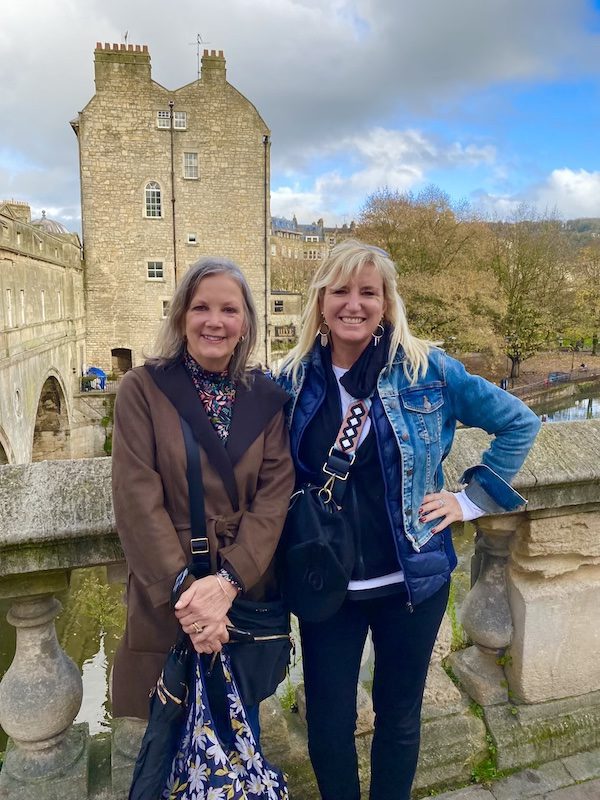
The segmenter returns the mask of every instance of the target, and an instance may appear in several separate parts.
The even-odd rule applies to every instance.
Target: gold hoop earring
[[[384,326],[380,322],[372,334],[374,341],[374,347],[378,346],[385,332]],[[380,333],[376,333],[378,329],[380,329]]]
[[[323,314],[322,319],[317,332],[317,336],[320,336],[320,343],[322,347],[328,346],[329,342],[328,338],[330,331],[330,327],[326,321]],[[327,330],[323,330],[323,326],[325,326]]]

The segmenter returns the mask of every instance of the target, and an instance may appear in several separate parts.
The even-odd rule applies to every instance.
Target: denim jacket
[[[427,373],[411,385],[403,370],[404,353],[399,349],[391,369],[386,368],[380,373],[372,403],[371,414],[377,440],[386,492],[386,506],[409,593],[415,602],[420,602],[440,587],[456,564],[449,529],[438,535],[432,533],[436,521],[421,523],[418,512],[425,494],[443,489],[442,463],[450,451],[457,421],[469,426],[481,428],[495,437],[481,458],[481,462],[466,469],[461,479],[471,500],[489,514],[523,508],[527,501],[509,485],[526,457],[540,426],[538,418],[523,402],[479,376],[470,375],[461,363],[438,348],[431,348]],[[285,372],[277,380],[292,398],[287,407],[292,453],[295,463],[299,464],[299,445],[303,432],[323,401],[326,383],[320,358],[314,351],[302,362],[296,386]]]

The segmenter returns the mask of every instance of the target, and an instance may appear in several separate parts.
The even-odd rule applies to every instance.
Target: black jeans
[[[434,595],[409,612],[406,593],[370,600],[347,600],[333,617],[322,623],[301,623],[303,662],[306,697],[309,751],[323,800],[360,800],[357,756],[354,737],[356,722],[356,698],[361,656],[369,627],[372,632],[375,657],[373,692],[375,724],[371,756],[370,800],[408,800],[416,768],[420,741],[420,719],[422,699],[431,653],[447,602],[449,585],[447,584]]]

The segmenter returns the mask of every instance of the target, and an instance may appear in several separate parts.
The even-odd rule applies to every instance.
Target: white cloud
[[[541,214],[556,215],[564,219],[570,219],[584,217],[600,217],[600,171],[593,172],[582,169],[559,168],[552,171],[542,183],[532,185],[513,195],[481,192],[474,195],[473,200],[479,209],[493,217],[504,219],[509,218],[523,203],[534,208]]]
[[[401,131],[375,127],[364,135],[344,138],[335,146],[325,147],[319,156],[339,156],[353,168],[345,171],[339,169],[327,171],[304,183],[296,179],[291,185],[284,185],[272,193],[272,211],[274,215],[291,217],[294,212],[299,220],[305,221],[333,211],[337,221],[355,217],[369,194],[384,186],[404,192],[427,183],[429,171],[443,169],[458,169],[462,166],[494,165],[495,149],[489,145],[480,146],[436,139],[416,129]],[[308,182],[308,189],[301,189]]]
[[[334,150],[338,158],[340,141],[347,142],[352,156],[361,161],[349,178],[331,168],[320,190],[326,200],[339,186],[354,186],[357,193],[391,169],[391,178],[404,188],[442,158],[458,167],[495,158],[477,145],[441,145],[428,137],[411,139],[405,130],[395,140],[390,130],[401,120],[420,118],[432,121],[472,93],[508,82],[533,81],[571,74],[595,61],[596,40],[584,30],[588,0],[454,0],[422,0],[418,3],[400,3],[396,0],[202,0],[178,0],[172,3],[154,0],[20,0],[3,8],[0,30],[0,84],[3,90],[2,146],[13,152],[19,175],[8,162],[7,184],[0,182],[0,197],[18,184],[33,204],[67,208],[78,204],[77,143],[68,123],[93,95],[93,51],[96,41],[119,42],[127,30],[129,42],[149,45],[154,80],[172,89],[196,78],[195,36],[199,32],[209,47],[225,50],[229,80],[255,104],[272,130],[272,175],[287,169],[305,171],[316,154]],[[378,125],[382,131],[380,142],[372,132]],[[390,149],[387,158],[382,152],[384,143]],[[407,160],[407,169],[396,165]]]
[[[555,207],[562,218],[589,217],[600,217],[600,171],[590,172],[584,169],[574,170],[566,168],[553,170],[545,183],[536,190],[535,194],[537,207],[551,210]]]

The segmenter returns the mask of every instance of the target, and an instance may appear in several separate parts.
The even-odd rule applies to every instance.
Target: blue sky
[[[272,213],[309,222],[322,216],[329,225],[355,219],[368,194],[384,186],[417,192],[432,182],[491,217],[505,217],[522,202],[565,218],[600,215],[600,0],[371,0],[170,0],[21,0],[4,8],[0,36],[0,82],[4,123],[0,131],[0,199],[28,200],[35,215],[43,209],[75,230],[79,228],[79,185],[76,141],[68,123],[93,95],[93,51],[96,41],[121,42],[127,30],[129,42],[149,45],[154,80],[172,89],[194,80],[197,68],[193,43],[199,32],[209,48],[224,49],[229,80],[254,103],[272,130]]]

